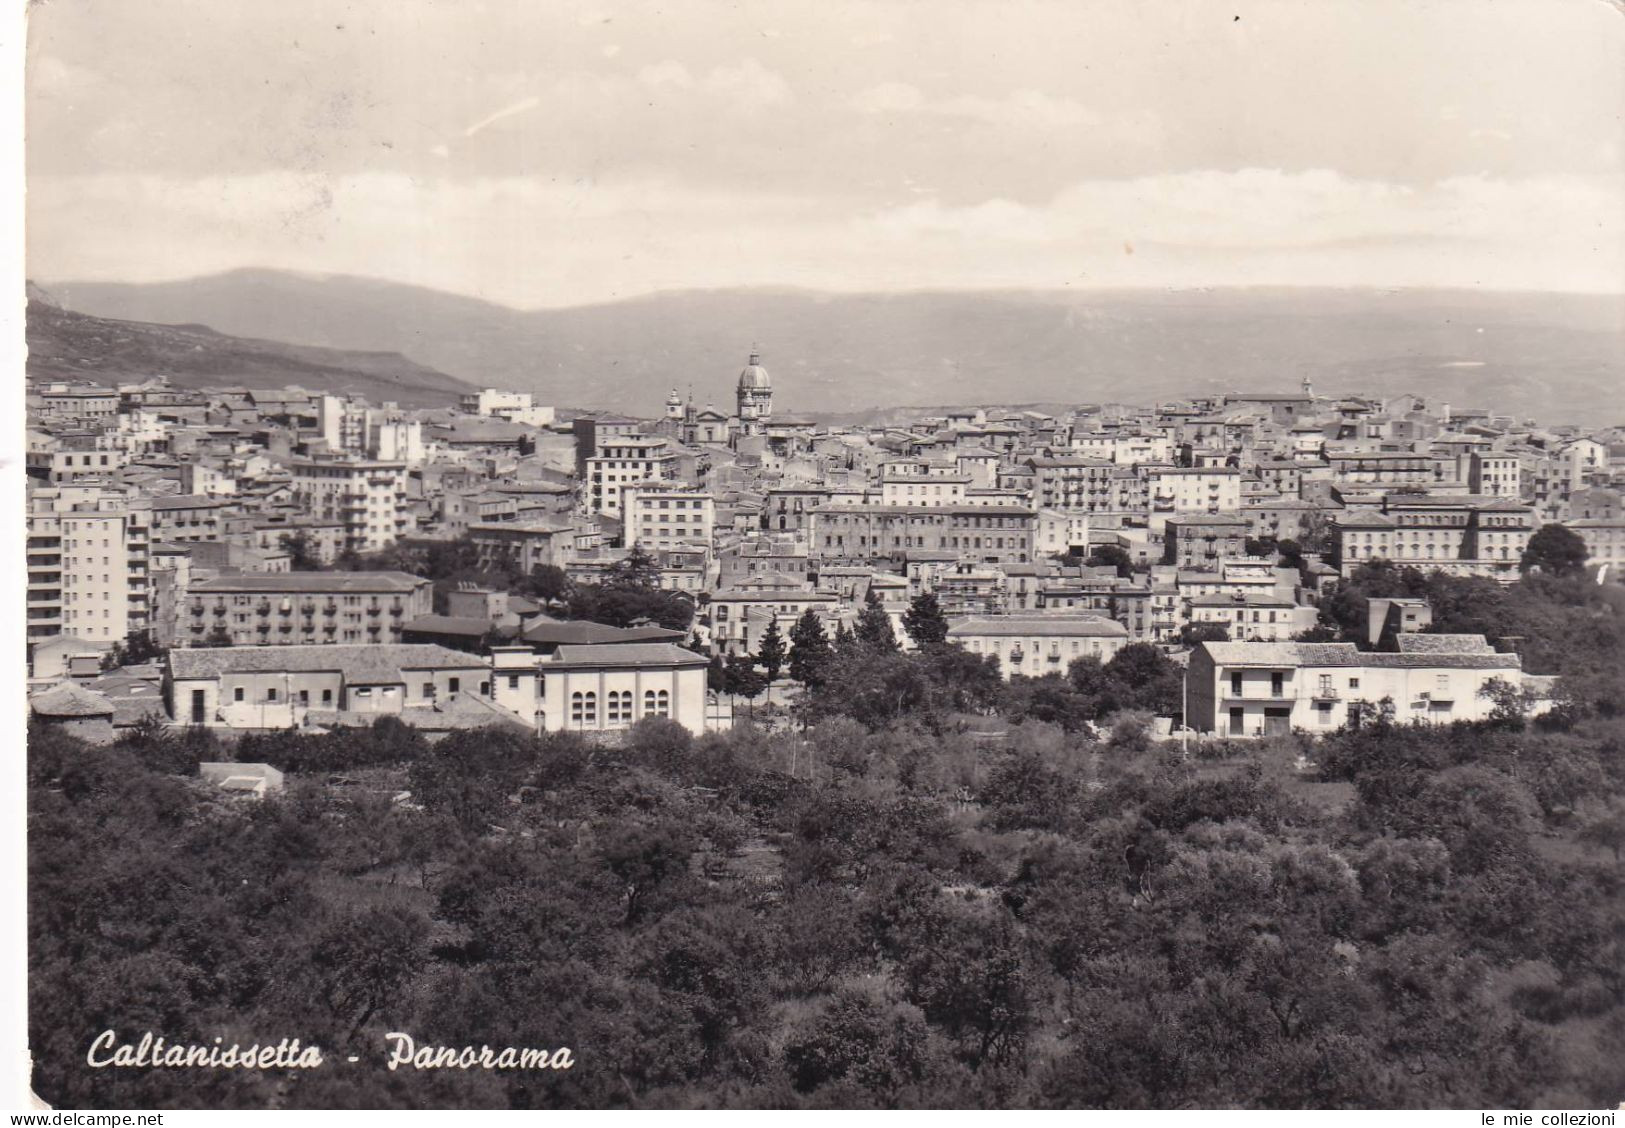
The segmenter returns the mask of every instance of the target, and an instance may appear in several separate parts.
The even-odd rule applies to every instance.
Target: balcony
[[[1221,699],[1221,704],[1224,708],[1252,706],[1260,706],[1268,708],[1289,708],[1295,703],[1295,698],[1283,695],[1242,695],[1226,694]]]

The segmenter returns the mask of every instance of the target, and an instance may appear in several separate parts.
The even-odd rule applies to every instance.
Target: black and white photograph
[[[10,897],[18,1053],[0,1104],[36,1113],[129,1111],[123,1121],[15,1116],[9,1123],[159,1128],[168,1114],[283,1110],[961,1110],[1399,1112],[1459,1128],[1612,1128],[1625,1101],[1625,3],[1603,0],[33,0],[12,6],[19,142],[9,329],[23,389],[0,461],[20,518],[5,549],[18,627]]]

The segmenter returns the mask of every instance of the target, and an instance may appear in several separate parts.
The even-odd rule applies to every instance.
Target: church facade
[[[735,411],[729,416],[710,405],[697,409],[691,393],[686,403],[674,388],[666,403],[665,421],[669,430],[685,445],[735,445],[740,437],[764,434],[772,421],[773,395],[770,377],[756,353],[751,353],[737,381]]]

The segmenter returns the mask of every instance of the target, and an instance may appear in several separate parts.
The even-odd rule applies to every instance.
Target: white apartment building
[[[407,528],[405,463],[397,461],[329,459],[295,459],[290,461],[295,498],[308,516],[320,521],[336,521],[344,527],[345,547],[358,552],[378,551],[396,542]]]
[[[1239,469],[1214,467],[1190,468],[1156,467],[1145,472],[1153,512],[1170,513],[1208,513],[1233,512],[1241,507],[1241,473]]]
[[[597,453],[585,460],[586,488],[583,499],[589,513],[600,513],[617,518],[623,517],[622,492],[627,485],[669,482],[676,479],[676,457],[670,443],[664,438],[642,435],[622,435],[604,438],[599,444]]]
[[[961,644],[973,654],[991,654],[998,659],[1000,671],[1006,681],[1017,674],[1038,677],[1051,673],[1065,673],[1073,659],[1092,656],[1106,662],[1128,643],[1128,630],[1118,622],[1095,615],[1052,613],[971,617],[953,622],[948,633],[949,641]]]
[[[555,408],[534,404],[532,394],[485,387],[477,392],[462,395],[459,404],[460,410],[469,414],[495,417],[519,424],[540,427],[551,426],[555,420]]]
[[[411,466],[421,465],[426,458],[421,422],[414,420],[380,418],[368,420],[366,449],[369,456],[380,461],[399,461]]]
[[[30,645],[65,633],[102,646],[123,641],[131,631],[146,630],[150,624],[151,581],[149,575],[150,511],[131,507],[124,495],[93,487],[38,490],[30,497],[27,521],[27,639]]]
[[[629,545],[637,544],[650,551],[688,546],[711,546],[715,520],[715,499],[710,493],[659,486],[631,485],[623,489],[624,542]]]
[[[971,479],[969,475],[921,472],[912,466],[888,467],[881,484],[881,504],[891,506],[934,506],[963,504]]]
[[[1467,481],[1469,493],[1474,495],[1505,498],[1516,500],[1521,496],[1522,474],[1521,461],[1518,455],[1499,452],[1475,452],[1466,455],[1466,473],[1461,476]]]
[[[1064,555],[1073,550],[1087,551],[1089,544],[1089,519],[1086,514],[1048,509],[1039,509],[1036,516],[1034,552],[1036,556]]]

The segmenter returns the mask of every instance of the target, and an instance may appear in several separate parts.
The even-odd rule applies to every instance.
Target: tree
[[[908,635],[921,650],[931,650],[946,643],[949,627],[947,620],[934,593],[926,592],[914,598],[903,618],[903,625]]]
[[[877,591],[871,588],[866,597],[864,605],[859,614],[855,631],[857,641],[870,650],[879,653],[886,653],[898,650],[899,646],[891,620]]]
[[[1229,642],[1229,630],[1224,624],[1211,622],[1192,622],[1182,626],[1178,637],[1181,645],[1194,648],[1198,644],[1208,642]]]
[[[206,636],[205,645],[209,647],[228,647],[233,645],[233,639],[228,629],[222,624],[217,623]]]
[[[1539,698],[1532,688],[1515,686],[1504,679],[1496,677],[1479,686],[1477,697],[1494,702],[1489,720],[1499,725],[1513,729],[1522,729],[1526,718]]]
[[[280,548],[289,554],[291,570],[296,571],[320,570],[321,565],[313,547],[308,532],[301,530],[291,534],[282,534],[279,539]]]
[[[1584,540],[1570,529],[1558,524],[1546,524],[1531,536],[1520,562],[1520,569],[1524,574],[1536,569],[1545,574],[1560,576],[1583,574],[1589,553]]]
[[[1280,542],[1272,535],[1266,535],[1261,537],[1246,537],[1244,543],[1244,552],[1249,557],[1272,558],[1282,551]]]
[[[1118,544],[1103,544],[1094,548],[1086,562],[1089,567],[1114,567],[1120,577],[1127,578],[1133,574],[1133,561],[1128,552]]]
[[[601,856],[608,868],[622,884],[625,909],[624,924],[634,925],[647,907],[651,894],[662,885],[686,873],[695,844],[687,828],[673,821],[666,821],[653,826],[631,826],[604,843]]]
[[[545,601],[563,600],[568,598],[571,588],[569,578],[562,568],[547,564],[540,564],[535,566],[525,582],[524,587],[528,594]]]
[[[921,1008],[927,1020],[957,1042],[973,1071],[987,1062],[1004,1063],[1022,1054],[1035,1013],[1030,972],[1017,929],[1006,916],[987,920],[968,915],[954,915],[940,921],[930,943],[922,945],[905,960],[901,971],[905,998]]]
[[[838,621],[833,643],[833,653],[836,658],[848,658],[852,656],[857,644],[857,639],[853,632],[844,621]]]
[[[766,671],[768,684],[776,680],[786,661],[787,655],[783,639],[778,628],[777,619],[772,619],[762,637],[756,660]]]
[[[767,680],[756,670],[754,662],[748,655],[733,655],[727,659],[724,668],[724,689],[730,694],[753,699],[763,693],[767,688]]]
[[[660,587],[661,571],[658,561],[638,544],[634,544],[626,557],[612,565],[606,576],[605,586],[656,589]]]
[[[1182,711],[1183,682],[1181,669],[1152,644],[1135,642],[1118,651],[1102,670],[1113,686],[1113,694],[1119,707],[1144,710],[1162,715],[1176,715]]]
[[[789,659],[789,675],[811,688],[823,684],[834,653],[822,622],[814,610],[808,608],[791,628],[789,638],[791,649]]]

